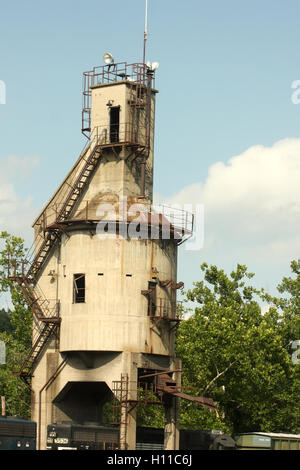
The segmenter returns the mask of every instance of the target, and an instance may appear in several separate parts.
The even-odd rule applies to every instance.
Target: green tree
[[[29,390],[23,382],[15,374],[22,360],[28,351],[31,345],[31,333],[32,315],[30,310],[19,287],[13,282],[8,279],[10,272],[9,268],[11,260],[15,260],[16,266],[19,266],[26,253],[24,242],[21,238],[11,235],[4,231],[0,235],[1,244],[3,248],[0,252],[0,293],[10,293],[12,307],[10,315],[10,320],[11,330],[7,330],[0,333],[0,340],[4,341],[6,345],[7,364],[0,366],[0,394],[6,396],[6,410],[8,415],[12,415],[26,417],[30,417],[30,394]]]
[[[276,306],[262,315],[261,304],[266,298],[265,293],[248,284],[253,276],[244,265],[239,265],[229,276],[215,266],[209,266],[204,263],[201,267],[204,279],[194,284],[194,288],[189,290],[186,295],[187,300],[195,305],[194,312],[189,319],[183,321],[178,329],[177,354],[183,358],[183,384],[195,387],[201,395],[212,397],[216,402],[220,418],[200,409],[195,410],[191,405],[182,404],[181,421],[185,427],[217,428],[234,432],[257,431],[275,431],[298,432],[300,427],[299,407],[297,397],[299,385],[295,380],[296,366],[292,363],[286,344],[282,314]]]
[[[0,309],[0,333],[5,332],[10,333],[12,332],[12,328],[10,316],[10,312],[5,310],[6,309]]]
[[[281,320],[281,333],[288,348],[290,353],[292,353],[292,343],[296,340],[300,340],[300,260],[297,261],[293,260],[290,265],[291,268],[292,276],[284,277],[278,287],[279,297],[273,297],[265,294],[265,300],[280,312]]]

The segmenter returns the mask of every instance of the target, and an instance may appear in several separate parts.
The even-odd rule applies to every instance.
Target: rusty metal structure
[[[149,127],[146,125],[146,133],[144,133],[144,127],[140,122],[138,118],[139,110],[149,108],[149,100],[147,100],[147,93],[149,93],[149,88],[155,87],[155,78],[145,63],[139,63],[129,64],[123,62],[106,66],[98,66],[89,71],[83,73],[83,95],[82,118],[82,132],[86,137],[90,138],[91,132],[91,99],[93,86],[114,84],[121,82],[128,81],[130,90],[129,103],[132,110],[132,115],[130,121],[126,122],[124,127],[119,137],[118,141],[130,145],[140,146],[144,151],[149,145]],[[110,144],[108,137],[109,132],[104,132],[106,144]],[[105,129],[104,127],[98,130],[100,134]]]
[[[114,395],[113,408],[113,418],[112,423],[120,427],[119,444],[121,448],[126,448],[127,438],[127,424],[128,414],[138,405],[145,407],[152,405],[169,406],[174,398],[182,399],[190,401],[208,409],[213,412],[217,412],[215,404],[211,398],[200,396],[194,396],[183,391],[185,389],[196,391],[196,389],[191,387],[181,387],[172,377],[174,373],[180,373],[183,371],[181,370],[167,370],[158,372],[154,372],[145,374],[141,373],[138,379],[138,384],[130,382],[127,374],[121,375],[121,379],[113,382],[113,391]]]

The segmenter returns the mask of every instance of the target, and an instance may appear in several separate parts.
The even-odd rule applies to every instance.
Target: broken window
[[[115,106],[110,108],[110,142],[113,143],[119,142],[119,136],[120,116],[120,106]]]
[[[74,274],[73,283],[73,302],[76,303],[84,303],[85,301],[85,274],[79,273],[81,274]]]

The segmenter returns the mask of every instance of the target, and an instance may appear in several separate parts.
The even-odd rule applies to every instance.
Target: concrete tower
[[[153,179],[153,154],[156,89],[154,83],[154,71],[144,64],[109,64],[84,73],[82,132],[88,137],[88,143],[71,170],[34,223],[35,241],[33,256],[28,268],[12,276],[20,285],[33,310],[33,348],[21,367],[20,374],[25,380],[31,378],[32,398],[32,419],[38,422],[38,443],[40,450],[46,447],[46,424],[68,421],[79,423],[92,422],[102,423],[102,405],[111,397],[115,396],[118,412],[121,449],[135,449],[136,437],[136,405],[139,399],[138,387],[153,386],[153,393],[164,406],[166,412],[165,449],[178,449],[178,419],[181,362],[175,356],[174,349],[176,330],[179,320],[176,291],[183,284],[177,282],[177,248],[192,232],[192,216],[179,210],[152,207]]]

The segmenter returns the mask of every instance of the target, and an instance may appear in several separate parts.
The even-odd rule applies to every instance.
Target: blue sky
[[[203,203],[206,209],[205,238],[208,242],[198,253],[180,249],[179,277],[188,286],[200,277],[199,268],[202,261],[212,262],[227,270],[232,269],[236,262],[245,263],[256,273],[258,283],[271,290],[289,270],[290,259],[298,257],[298,240],[300,196],[297,201],[297,179],[291,184],[291,177],[298,174],[297,154],[300,160],[300,107],[291,102],[291,83],[300,78],[299,26],[300,4],[295,0],[209,1],[189,0],[185,2],[166,0],[149,0],[149,32],[146,59],[159,62],[156,85],[160,92],[157,99],[155,154],[155,192],[170,201],[183,200],[187,203]],[[20,232],[27,240],[31,222],[72,166],[86,142],[81,134],[82,72],[101,64],[104,51],[110,51],[117,61],[141,62],[145,0],[114,1],[40,0],[0,0],[0,79],[6,83],[6,105],[0,105],[0,202],[12,197],[15,210],[0,212],[1,228]],[[238,179],[248,186],[248,196],[223,207],[229,217],[219,217],[217,204],[207,194],[217,194],[221,202],[232,190],[221,186],[227,176],[237,175],[231,186],[233,192]],[[252,230],[252,237],[248,237],[236,228],[247,225],[247,210],[251,217],[251,228],[260,220],[259,230]],[[257,157],[246,151],[257,146],[264,147]],[[293,145],[285,145],[274,148],[274,144],[291,138]],[[273,158],[277,172],[275,176],[266,161]],[[273,203],[279,193],[285,195],[282,205]],[[251,193],[260,194],[262,198],[251,200]],[[247,171],[257,173],[257,179],[247,176]],[[292,216],[287,220],[281,217],[283,213]],[[267,201],[266,208],[261,208],[261,201]],[[272,177],[278,186],[272,185]]]

